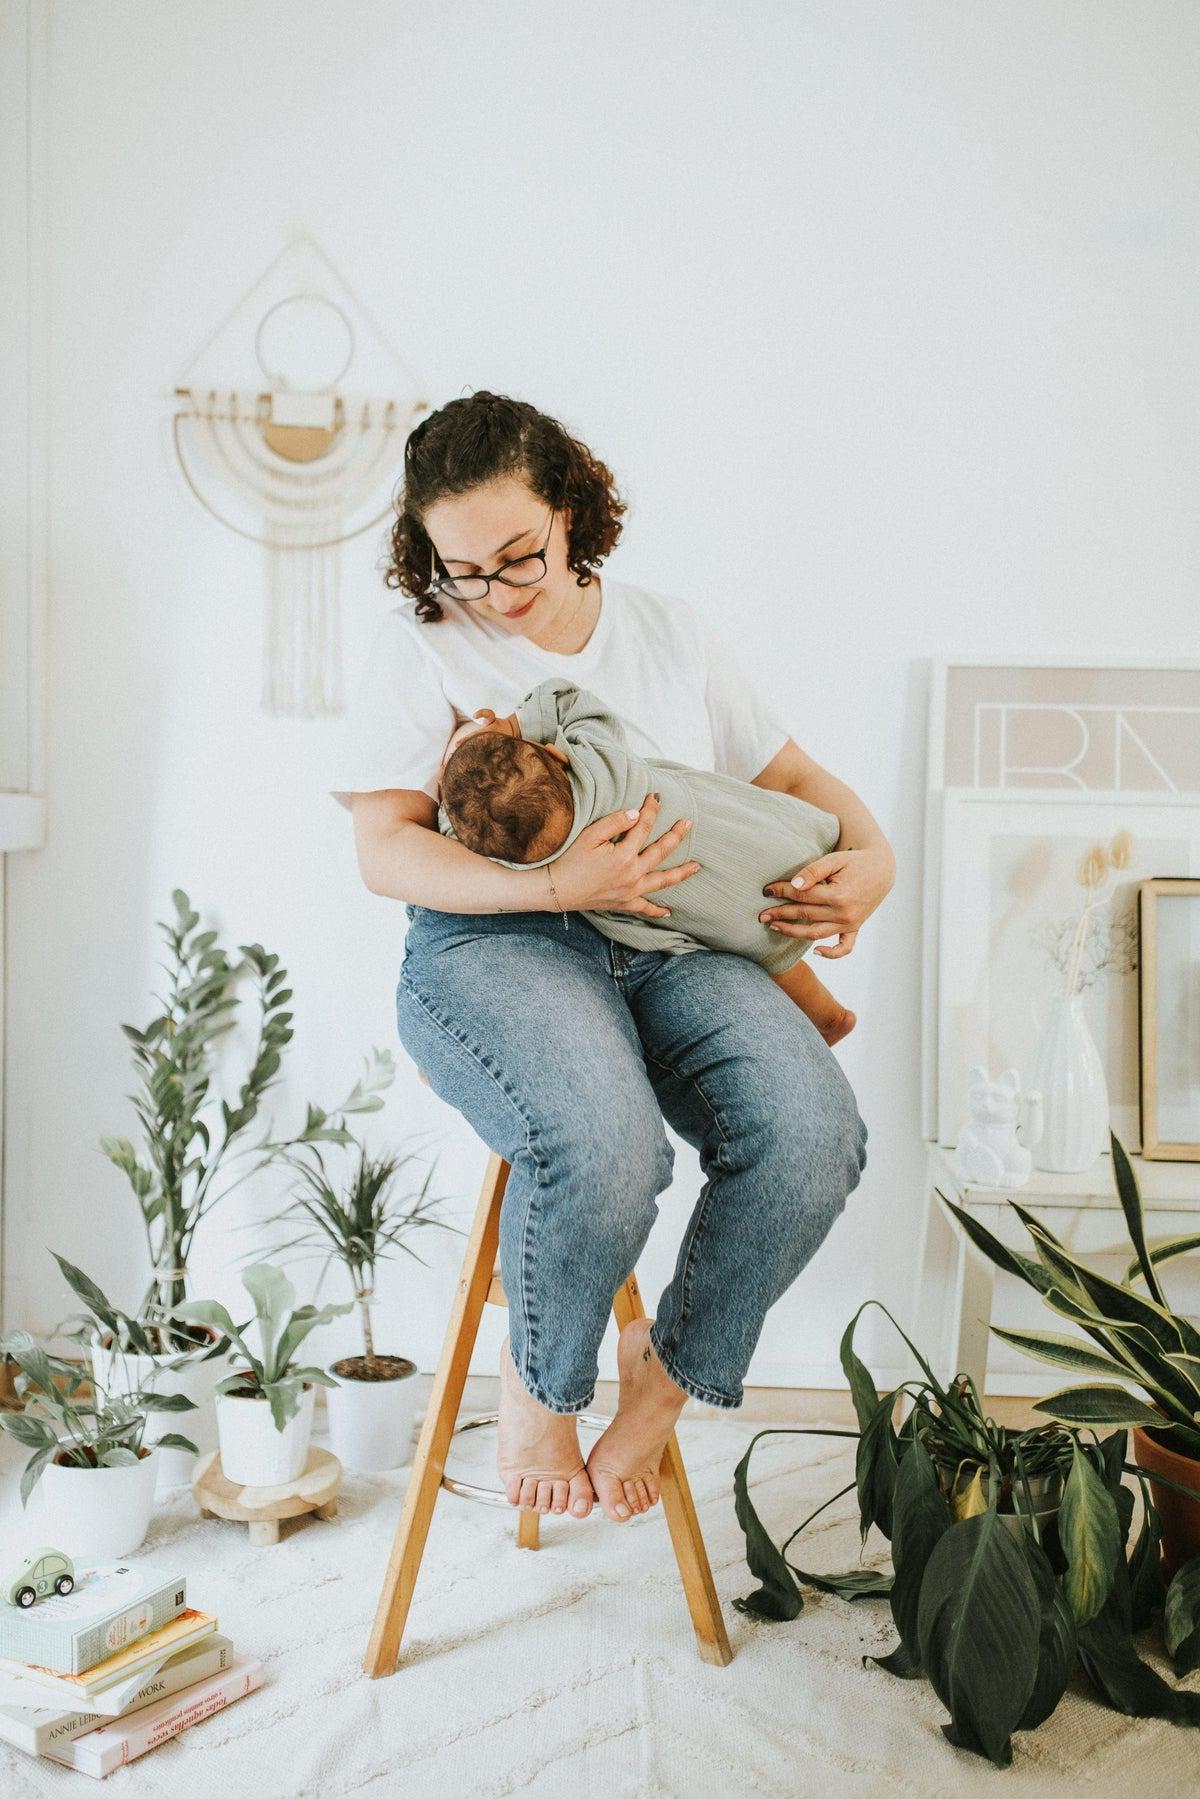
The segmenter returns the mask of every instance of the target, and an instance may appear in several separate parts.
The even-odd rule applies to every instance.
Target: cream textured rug
[[[317,1799],[348,1794],[476,1799],[519,1793],[543,1799],[705,1799],[730,1796],[885,1795],[954,1799],[976,1792],[1016,1799],[1086,1789],[1089,1795],[1153,1796],[1196,1790],[1200,1735],[1163,1722],[1125,1719],[1095,1702],[1081,1679],[1039,1730],[1014,1736],[1014,1764],[1004,1771],[948,1745],[938,1729],[945,1715],[928,1683],[901,1682],[859,1660],[895,1642],[886,1600],[842,1601],[806,1590],[806,1608],[792,1624],[749,1621],[729,1601],[752,1590],[732,1505],[732,1471],[758,1425],[733,1419],[681,1420],[678,1433],[736,1656],[724,1670],[699,1661],[661,1507],[620,1527],[603,1518],[543,1520],[540,1551],[517,1549],[514,1513],[442,1493],[433,1520],[396,1674],[373,1682],[360,1668],[407,1475],[347,1476],[338,1519],[285,1522],[279,1546],[252,1550],[243,1526],[200,1519],[186,1489],[161,1500],[143,1555],[187,1571],[190,1602],[215,1612],[237,1645],[266,1664],[265,1688],[110,1777],[113,1793],[191,1799]],[[817,1437],[768,1437],[754,1451],[752,1492],[777,1542],[852,1474],[851,1449]],[[858,1530],[848,1497],[806,1531],[789,1553],[804,1567],[840,1571],[858,1561]],[[0,1793],[11,1797],[92,1790],[88,1778],[0,1746]],[[492,1431],[456,1437],[451,1468],[491,1485]],[[6,1442],[0,1477],[0,1534],[10,1543],[18,1457]],[[887,1566],[887,1543],[872,1535],[866,1561]]]

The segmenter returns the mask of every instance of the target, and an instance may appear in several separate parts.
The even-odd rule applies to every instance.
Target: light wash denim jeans
[[[793,1283],[825,1239],[865,1168],[867,1132],[844,1072],[813,1024],[756,963],[733,953],[635,951],[609,940],[579,914],[540,913],[459,914],[408,905],[409,928],[396,996],[398,1036],[431,1085],[511,1167],[500,1214],[500,1258],[514,1364],[527,1390],[553,1413],[578,1413],[593,1401],[600,1346],[616,1290],[634,1270],[672,1176],[674,1153],[662,1120],[699,1151],[704,1182],[683,1238],[674,1275],[657,1304],[650,1338],[664,1368],[685,1392],[717,1408],[741,1405],[744,1377],[768,1310]]]

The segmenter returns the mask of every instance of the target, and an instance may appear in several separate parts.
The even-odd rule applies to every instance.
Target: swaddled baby
[[[582,913],[604,936],[636,949],[684,953],[704,948],[741,953],[760,963],[832,1044],[848,1033],[856,1021],[803,962],[810,941],[775,932],[759,921],[752,896],[769,882],[785,879],[835,847],[841,831],[839,818],[792,795],[662,758],[643,758],[629,749],[621,722],[594,693],[558,676],[536,685],[513,713],[499,719],[486,708],[450,735],[440,772],[439,830],[476,852],[512,868],[538,866],[556,859],[590,822],[615,811],[640,807],[648,791],[660,793],[660,818],[691,817],[693,828],[662,865],[665,869],[698,859],[701,869],[670,889],[670,918],[609,910]]]

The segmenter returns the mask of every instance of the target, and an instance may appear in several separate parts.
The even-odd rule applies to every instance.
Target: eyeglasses
[[[536,583],[545,576],[547,568],[546,553],[552,532],[556,508],[552,508],[550,528],[541,550],[504,563],[490,575],[471,575],[462,577],[436,576],[437,554],[431,544],[431,576],[427,593],[431,595],[440,592],[453,599],[468,602],[480,601],[489,595],[491,582],[499,581],[506,585],[522,587]]]

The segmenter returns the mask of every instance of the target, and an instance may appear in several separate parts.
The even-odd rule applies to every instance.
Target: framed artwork
[[[1200,878],[1146,879],[1138,887],[1139,967],[1139,1058],[1142,1155],[1151,1160],[1200,1161]]]
[[[985,801],[1010,805],[1020,797],[1048,808],[1108,799],[1127,828],[1138,834],[1133,815],[1146,806],[1200,805],[1200,661],[1172,662],[965,657],[932,661],[928,713],[922,999],[922,1119],[925,1138],[946,1141],[945,1078],[941,1067],[948,1016],[942,1004],[942,897],[944,800],[947,793],[970,793]],[[1136,1085],[1130,1086],[1132,1062],[1119,1086],[1136,1136]],[[1136,1006],[1131,987],[1124,998],[1128,1020],[1136,1030]],[[1167,863],[1142,872],[1173,875],[1191,870]],[[948,1078],[955,1084],[966,1072],[951,1066]]]
[[[937,1141],[953,1145],[966,1113],[968,1069],[979,1061],[996,1073],[1013,1065],[1025,1078],[1049,994],[1064,990],[1067,965],[1074,966],[1084,1014],[1105,1068],[1112,1126],[1131,1152],[1139,1148],[1138,983],[1137,891],[1143,880],[1200,876],[1200,807],[1181,796],[1136,804],[1082,793],[1049,797],[949,788],[941,797],[941,864],[938,959],[940,1029],[936,1107]],[[1103,887],[1085,887],[1080,873],[1091,857],[1119,843],[1120,867],[1107,867]]]

